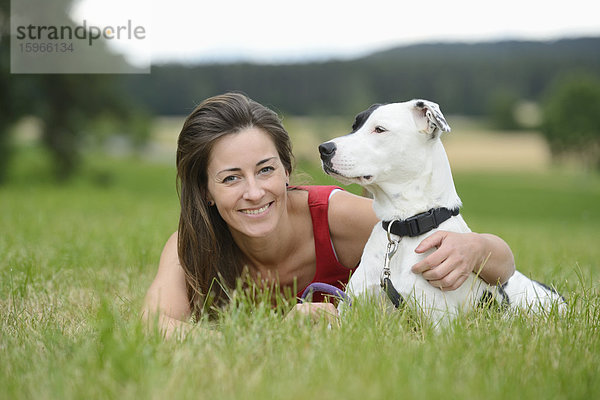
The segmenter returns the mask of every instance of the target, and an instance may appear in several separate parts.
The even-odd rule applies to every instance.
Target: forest
[[[122,76],[123,87],[136,103],[143,105],[154,114],[167,115],[186,115],[201,99],[226,91],[238,90],[282,112],[297,115],[354,115],[372,103],[389,102],[418,98],[430,99],[444,105],[445,113],[479,116],[487,116],[496,103],[513,99],[541,102],[554,80],[568,74],[585,73],[600,76],[600,38],[576,38],[549,42],[511,41],[480,43],[444,43],[403,46],[372,54],[358,59],[288,64],[257,64],[247,63],[183,65],[169,64],[153,66],[151,74]]]

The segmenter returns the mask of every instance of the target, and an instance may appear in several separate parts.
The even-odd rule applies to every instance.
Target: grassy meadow
[[[521,272],[556,286],[569,301],[568,314],[540,316],[517,315],[509,318],[485,310],[462,317],[438,334],[401,313],[383,313],[371,305],[358,302],[337,326],[284,318],[281,310],[239,299],[214,322],[201,321],[184,340],[164,340],[155,332],[145,332],[139,313],[145,291],[154,277],[163,244],[177,226],[178,210],[174,165],[140,156],[119,157],[93,154],[86,157],[81,173],[67,185],[50,182],[46,155],[35,146],[24,146],[13,162],[8,183],[0,189],[0,399],[190,399],[284,399],[491,398],[591,399],[600,396],[600,175],[536,164],[532,167],[504,168],[457,168],[455,182],[464,204],[463,214],[474,231],[496,233],[510,244]],[[321,140],[340,134],[308,120],[284,120],[294,137],[302,183],[334,183],[320,173],[310,152]],[[300,132],[315,130],[316,124],[322,127],[315,137]]]

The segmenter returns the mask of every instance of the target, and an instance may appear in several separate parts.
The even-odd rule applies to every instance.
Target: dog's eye
[[[380,126],[376,126],[374,129],[374,133],[381,133],[386,132],[386,129]]]

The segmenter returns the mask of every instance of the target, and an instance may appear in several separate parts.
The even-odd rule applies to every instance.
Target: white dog
[[[375,226],[367,243],[359,266],[350,279],[346,290],[352,296],[367,293],[387,293],[387,297],[397,307],[406,302],[413,303],[436,323],[449,320],[459,312],[471,309],[479,302],[497,301],[502,304],[535,311],[550,310],[553,305],[564,311],[565,302],[558,292],[517,272],[503,286],[490,286],[473,273],[458,289],[445,292],[430,285],[421,275],[412,272],[410,267],[428,255],[413,252],[421,241],[437,230],[471,232],[458,210],[462,204],[454,185],[449,163],[440,139],[441,133],[451,131],[437,104],[424,100],[413,100],[407,102],[372,106],[357,116],[350,134],[336,138],[319,146],[324,171],[344,183],[359,183],[373,194],[375,213],[383,223]]]

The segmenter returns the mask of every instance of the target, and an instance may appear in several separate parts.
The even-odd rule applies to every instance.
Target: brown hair
[[[181,208],[178,231],[178,253],[180,264],[185,272],[188,297],[193,314],[197,317],[209,306],[223,306],[228,301],[226,292],[234,288],[238,279],[242,277],[243,267],[241,252],[231,236],[228,226],[222,218],[216,208],[208,205],[207,168],[213,146],[223,136],[236,133],[246,128],[255,127],[264,130],[272,139],[285,170],[291,175],[293,167],[293,158],[289,136],[275,112],[239,93],[228,93],[207,99],[195,108],[185,121],[179,136],[176,159],[177,171],[177,185]]]

